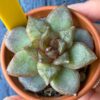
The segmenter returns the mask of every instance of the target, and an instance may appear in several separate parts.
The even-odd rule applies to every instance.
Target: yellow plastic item
[[[0,0],[0,18],[3,22],[8,30],[10,30],[15,27],[19,26],[23,26],[24,25],[25,26],[27,22],[27,20],[26,16],[25,16],[23,11],[22,8],[21,8],[19,3],[18,0]]]

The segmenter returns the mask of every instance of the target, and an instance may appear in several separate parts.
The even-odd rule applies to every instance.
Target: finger
[[[80,3],[74,4],[67,6],[70,8],[76,10],[82,14],[86,16],[90,19],[94,21],[100,20],[100,0],[90,0],[83,3]]]
[[[92,90],[87,93],[87,94],[83,96],[79,99],[77,100],[90,100],[91,97],[94,93],[94,91]]]
[[[17,96],[9,96],[11,97],[7,97],[2,100],[26,100],[22,98],[23,97]]]
[[[89,99],[92,100],[100,100],[100,93],[96,93]]]

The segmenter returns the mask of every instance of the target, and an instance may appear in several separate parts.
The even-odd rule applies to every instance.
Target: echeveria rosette
[[[14,29],[10,32],[8,32],[6,40],[6,45],[8,49],[15,53],[14,57],[13,58],[9,64],[7,70],[9,75],[16,76],[14,77],[19,77],[19,80],[25,88],[27,90],[35,92],[38,92],[44,89],[49,85],[54,89],[61,94],[68,95],[72,95],[78,92],[80,85],[80,74],[78,70],[79,69],[84,67],[90,64],[97,59],[96,55],[93,52],[93,42],[92,38],[88,32],[86,30],[77,28],[76,30],[74,25],[73,27],[73,22],[70,11],[65,7],[61,6],[59,7],[50,12],[50,14],[43,20],[30,17],[29,16],[26,31],[24,27],[19,27]]]

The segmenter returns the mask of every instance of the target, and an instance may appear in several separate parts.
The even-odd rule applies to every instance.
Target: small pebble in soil
[[[76,92],[74,95],[73,93],[73,96],[77,96]]]
[[[39,96],[44,96],[49,97],[54,96],[58,97],[56,96],[63,96],[61,94],[55,91],[52,87],[48,86],[48,87],[41,91],[37,93]]]

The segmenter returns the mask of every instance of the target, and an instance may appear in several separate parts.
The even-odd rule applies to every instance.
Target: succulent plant
[[[81,42],[85,43],[89,48],[93,50],[94,48],[93,40],[92,37],[88,32],[88,31],[80,28],[76,28],[75,31],[75,36],[74,41]]]
[[[22,27],[18,27],[8,32],[5,38],[5,43],[9,50],[10,50],[15,54],[8,66],[7,70],[8,74],[12,76],[19,77],[19,80],[25,88],[27,90],[33,91],[34,92],[38,92],[44,89],[49,85],[56,91],[64,95],[73,95],[78,92],[78,91],[80,87],[80,74],[78,69],[84,68],[85,67],[95,61],[97,58],[94,52],[93,51],[94,46],[93,44],[93,40],[91,36],[86,30],[79,28],[75,28],[75,26],[73,26],[73,22],[71,14],[69,10],[69,9],[64,6],[60,6],[55,9],[49,13],[49,15],[44,19],[46,20],[37,19],[32,17],[28,17],[28,22],[26,28]]]

